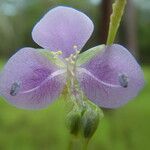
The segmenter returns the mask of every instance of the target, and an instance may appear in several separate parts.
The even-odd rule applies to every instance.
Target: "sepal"
[[[77,66],[81,66],[81,65],[86,63],[98,54],[102,52],[103,52],[103,51],[105,47],[104,43],[103,45],[100,45],[92,48],[80,54],[79,55],[77,61]]]
[[[52,63],[57,66],[63,68],[65,68],[65,66],[64,62],[60,59],[59,55],[63,54],[62,53],[61,51],[54,52],[52,51],[40,49],[37,49],[37,51],[45,57]]]

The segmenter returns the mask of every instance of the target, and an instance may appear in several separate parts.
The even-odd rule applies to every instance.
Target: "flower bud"
[[[96,130],[99,124],[100,119],[104,118],[103,117],[103,114],[99,107],[95,105],[90,102],[90,104],[88,101],[88,106],[82,117],[81,124],[82,134],[84,138],[89,139],[92,137]]]
[[[81,115],[81,111],[80,110],[75,108],[76,109],[74,109],[67,114],[66,121],[66,125],[69,130],[71,134],[76,135],[79,133],[80,129],[80,125]]]

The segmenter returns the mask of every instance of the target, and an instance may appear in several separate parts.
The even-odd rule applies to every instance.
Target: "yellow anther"
[[[56,55],[52,58],[56,59],[58,57]]]
[[[73,59],[76,59],[77,56],[75,55],[74,54]]]
[[[57,55],[61,55],[62,53],[62,51],[57,51]]]
[[[56,55],[56,52],[51,52],[51,54]]]
[[[52,51],[51,53],[54,54],[56,53]]]
[[[72,61],[69,63],[74,65],[75,63],[76,62]]]

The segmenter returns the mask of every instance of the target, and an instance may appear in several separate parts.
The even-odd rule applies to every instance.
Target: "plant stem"
[[[75,135],[70,135],[70,139],[68,147],[68,150],[75,150],[80,149],[80,146],[78,137],[74,136]]]
[[[69,142],[68,149],[69,150],[73,150],[73,142],[72,138]]]
[[[87,150],[88,147],[89,139],[83,139],[82,144],[82,150]]]
[[[68,146],[68,150],[73,150],[73,146],[74,144],[73,139],[74,138],[70,137],[69,145]]]
[[[83,144],[83,146],[82,150],[87,150],[88,144],[84,143],[86,144]]]
[[[114,41],[116,36],[117,31],[119,27],[120,23],[124,10],[126,4],[126,0],[116,0],[114,4],[113,5],[113,11],[110,17],[109,32],[108,31],[107,43],[105,44],[109,45],[113,44]]]

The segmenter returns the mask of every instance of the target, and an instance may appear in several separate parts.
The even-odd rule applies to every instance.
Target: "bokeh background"
[[[128,0],[128,2],[124,16],[117,37],[116,42],[121,44],[128,48],[142,66],[145,76],[146,83],[142,92],[132,101],[126,105],[116,110],[104,110],[105,117],[101,122],[99,127],[96,133],[93,137],[89,145],[89,150],[142,150],[140,149],[149,150],[150,148],[150,0]],[[82,11],[88,15],[93,21],[95,25],[95,30],[93,35],[83,50],[87,49],[93,46],[105,43],[107,36],[108,26],[112,0],[0,0],[0,67],[1,69],[9,57],[19,49],[26,46],[33,47],[39,47],[33,41],[31,37],[31,32],[34,25],[49,9],[59,5],[65,5],[73,7]],[[0,150],[66,150],[69,139],[69,135],[64,124],[64,102],[60,99],[46,109],[42,110],[30,111],[18,109],[6,103],[4,99],[0,98]]]

